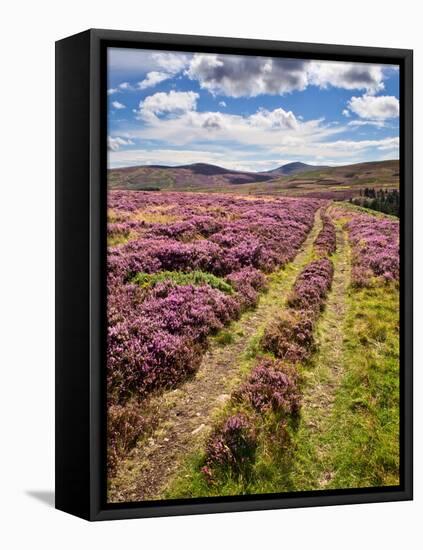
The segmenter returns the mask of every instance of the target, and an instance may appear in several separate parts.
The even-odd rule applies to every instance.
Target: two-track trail
[[[338,225],[337,230],[337,250],[332,259],[334,264],[334,275],[331,291],[328,296],[324,311],[316,329],[317,349],[310,362],[302,372],[304,380],[303,391],[303,402],[299,426],[293,440],[294,451],[289,473],[279,489],[280,491],[321,489],[330,484],[335,474],[332,463],[332,457],[340,441],[333,441],[328,437],[331,422],[342,425],[343,418],[334,418],[333,407],[345,373],[344,356],[345,323],[348,306],[348,294],[351,277],[351,252],[345,231]]]
[[[281,269],[268,276],[268,290],[262,295],[256,308],[247,312],[228,328],[232,336],[229,344],[223,346],[213,339],[207,352],[195,377],[178,388],[154,398],[154,402],[148,405],[156,411],[154,434],[146,441],[141,441],[126,460],[122,462],[116,475],[109,483],[108,502],[137,501],[150,500],[159,498],[164,488],[176,473],[183,460],[195,450],[201,448],[210,432],[212,420],[218,410],[222,408],[232,390],[240,381],[242,374],[242,358],[264,328],[284,306],[285,301],[298,273],[311,258],[314,239],[321,228],[320,211],[316,211],[314,225],[294,260]]]

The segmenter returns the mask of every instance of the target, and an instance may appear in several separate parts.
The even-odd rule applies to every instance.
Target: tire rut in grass
[[[341,227],[337,227],[337,251],[334,257],[334,276],[331,290],[326,303],[325,310],[318,324],[316,332],[317,350],[302,373],[305,380],[303,388],[303,404],[300,424],[295,435],[295,449],[290,474],[290,485],[296,490],[322,489],[330,482],[334,474],[329,465],[330,446],[324,439],[334,402],[344,374],[343,357],[344,335],[344,326],[347,309],[347,299],[351,273],[350,258],[350,250],[345,233]]]
[[[185,457],[195,449],[203,446],[211,428],[211,421],[217,411],[223,407],[232,390],[239,382],[242,375],[242,357],[268,323],[279,311],[298,273],[311,257],[313,241],[321,228],[320,211],[316,212],[314,225],[294,260],[282,269],[270,275],[267,293],[262,295],[256,308],[244,314],[241,319],[230,326],[231,342],[222,347],[217,340],[212,340],[209,351],[205,354],[200,367],[195,377],[178,388],[151,399],[147,407],[155,412],[155,431],[148,440],[141,441],[127,459],[120,466],[116,475],[110,482],[108,492],[108,502],[139,501],[160,498],[161,490],[177,472],[179,466]]]

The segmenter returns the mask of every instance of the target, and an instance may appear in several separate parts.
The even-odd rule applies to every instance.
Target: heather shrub
[[[240,306],[234,298],[207,285],[197,287],[192,285],[176,286],[169,282],[159,283],[144,297],[137,285],[124,285],[125,292],[114,293],[109,302],[109,317],[111,321],[108,330],[108,379],[109,391],[113,393],[120,402],[135,392],[142,394],[161,388],[168,388],[188,377],[198,368],[206,343],[207,336],[216,332],[239,314]]]
[[[257,437],[255,429],[250,420],[242,412],[229,417],[214,431],[210,437],[206,447],[206,453],[205,464],[203,471],[209,481],[214,468],[230,468],[236,471],[241,471],[245,465],[253,461],[257,445]]]
[[[260,291],[266,288],[266,280],[263,274],[255,268],[248,267],[242,269],[227,276],[226,280],[230,283],[231,287],[237,291],[237,298],[242,309],[246,309],[256,305]]]
[[[335,227],[331,220],[327,214],[322,214],[321,219],[322,217],[323,226],[315,240],[314,245],[315,250],[317,251],[319,255],[329,255],[333,254],[336,250],[336,232]]]
[[[185,336],[172,334],[167,331],[152,328],[142,322],[129,325],[125,323],[110,330],[108,340],[108,374],[107,383],[109,395],[118,403],[124,403],[126,399],[134,395],[144,397],[153,390],[170,388],[192,375],[199,367],[201,360],[201,345],[194,342]]]
[[[298,413],[300,406],[300,396],[298,384],[298,374],[295,368],[290,365],[268,359],[262,361],[253,369],[246,382],[236,391],[234,396],[236,399],[247,400],[257,412],[263,413],[268,410],[289,415]]]
[[[293,309],[300,310],[309,311],[313,313],[315,318],[323,307],[326,296],[331,286],[333,275],[333,263],[327,258],[323,258],[309,263],[302,271],[297,278],[292,291],[288,299],[288,306]]]
[[[277,318],[267,326],[261,339],[260,344],[263,350],[274,354],[276,357],[292,363],[297,363],[307,358],[313,350],[314,341],[313,334],[313,323],[307,312],[288,310],[281,313]]]
[[[346,225],[352,249],[352,284],[359,287],[370,286],[376,277],[383,282],[394,282],[399,280],[400,267],[399,258],[399,221],[388,218],[358,213],[353,213],[350,220]]]

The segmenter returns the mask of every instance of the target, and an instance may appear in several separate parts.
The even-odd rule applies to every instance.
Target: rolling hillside
[[[202,163],[172,167],[168,166],[141,166],[113,169],[108,171],[108,185],[110,189],[183,191],[222,192],[257,194],[307,195],[317,197],[347,199],[358,195],[361,189],[366,187],[394,189],[399,187],[399,160],[371,162],[332,167],[326,166],[313,166],[298,162],[291,163],[266,172],[251,172],[231,170],[210,164]]]

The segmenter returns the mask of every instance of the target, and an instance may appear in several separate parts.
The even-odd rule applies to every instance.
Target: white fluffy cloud
[[[107,92],[108,95],[112,95],[117,93],[127,91],[132,89],[132,87],[129,82],[121,82],[117,87],[108,89]]]
[[[299,127],[299,122],[292,111],[286,111],[281,108],[278,108],[272,111],[261,109],[256,113],[250,116],[249,119],[250,123],[254,126],[267,129],[285,129],[294,130]]]
[[[160,68],[171,74],[175,74],[179,72],[188,66],[191,56],[187,54],[167,52],[158,52],[151,54],[154,60]]]
[[[133,145],[134,144],[132,140],[123,138],[118,136],[116,137],[108,136],[108,150],[111,151],[118,151],[121,147],[122,146],[129,145]]]
[[[148,72],[143,80],[138,83],[138,88],[142,90],[156,85],[164,81],[173,77],[188,66],[190,56],[183,54],[177,54],[170,52],[158,52],[152,54],[152,58],[157,65],[157,70],[155,70]]]
[[[148,121],[156,119],[157,115],[182,113],[190,111],[196,108],[196,103],[199,96],[197,93],[191,91],[185,92],[177,92],[172,90],[168,93],[160,92],[147,97],[139,103],[138,117]]]
[[[118,101],[113,101],[112,103],[112,107],[115,109],[119,110],[127,108],[126,107],[126,106]]]
[[[399,116],[399,100],[393,96],[377,96],[365,95],[361,97],[352,97],[348,103],[348,108],[361,118],[366,119],[380,121],[392,118],[395,118]]]
[[[152,87],[172,77],[172,74],[164,72],[156,71],[150,71],[143,80],[138,83],[138,88],[142,90],[147,88]]]
[[[374,93],[384,88],[383,80],[384,76],[382,66],[370,64],[343,62],[315,61],[308,66],[308,75],[309,83],[324,88],[331,86],[350,90],[357,89],[363,89],[370,93]]]

